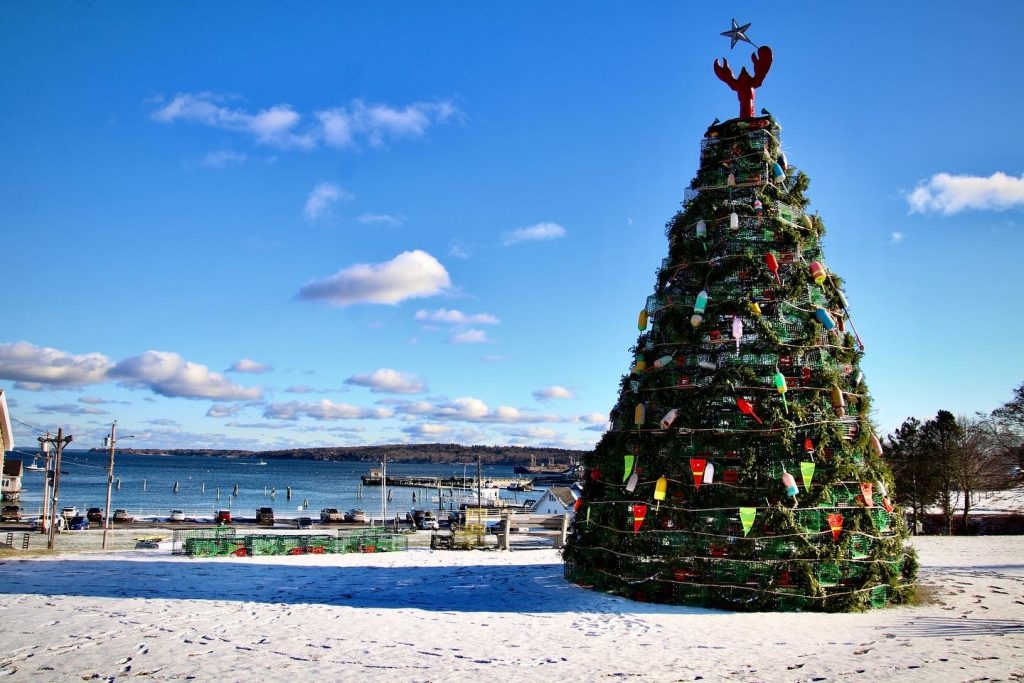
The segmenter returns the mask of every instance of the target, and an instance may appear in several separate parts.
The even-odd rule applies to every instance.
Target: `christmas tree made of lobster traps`
[[[912,594],[917,561],[905,547],[906,525],[891,503],[892,476],[869,418],[870,400],[860,365],[864,348],[850,315],[840,278],[826,268],[821,242],[825,229],[821,217],[806,212],[808,177],[788,164],[780,143],[780,126],[771,115],[754,116],[753,98],[773,62],[771,49],[761,45],[753,56],[754,74],[733,75],[727,61],[715,62],[715,74],[738,93],[741,116],[709,127],[701,144],[700,165],[680,211],[667,223],[668,253],[658,270],[656,287],[640,313],[633,365],[621,382],[619,399],[610,416],[610,428],[587,459],[584,490],[564,557],[566,578],[578,584],[640,600],[752,610],[810,610],[847,611],[907,601]],[[735,20],[729,38],[750,42]]]

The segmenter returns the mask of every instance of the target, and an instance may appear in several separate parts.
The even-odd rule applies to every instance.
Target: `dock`
[[[390,487],[439,488],[456,488],[474,490],[478,487],[478,478],[472,477],[446,476],[448,477],[395,475],[388,474],[386,478],[386,485]],[[533,478],[494,477],[484,479],[479,484],[480,488],[494,488],[507,489],[511,485],[533,486]],[[383,483],[380,470],[374,469],[360,478],[364,486],[379,486]]]

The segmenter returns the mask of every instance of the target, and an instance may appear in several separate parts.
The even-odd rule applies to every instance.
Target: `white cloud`
[[[514,429],[507,432],[508,436],[523,437],[531,439],[553,439],[559,436],[558,432],[552,429],[544,427],[527,427]]]
[[[426,391],[426,386],[422,379],[412,374],[400,372],[392,369],[382,368],[369,375],[356,375],[345,380],[345,384],[369,387],[373,393],[389,393],[406,394],[421,393]]]
[[[508,406],[499,406],[492,410],[483,400],[473,397],[461,397],[453,400],[436,403],[424,401],[395,402],[395,412],[402,415],[410,415],[440,421],[456,421],[478,423],[506,424],[555,423],[566,422],[560,416],[536,413],[532,411],[524,411]]]
[[[325,300],[333,305],[341,307],[359,303],[397,304],[405,299],[430,296],[443,292],[451,286],[449,274],[442,264],[433,256],[420,250],[403,252],[391,260],[380,264],[357,264],[341,271],[330,277],[307,284],[298,292],[298,298],[306,300]]]
[[[269,429],[294,429],[295,425],[287,423],[257,422],[258,423],[242,423],[234,421],[226,422],[225,426],[244,429],[258,429],[262,430]]]
[[[379,147],[392,140],[422,137],[431,126],[458,116],[460,111],[449,102],[420,102],[400,108],[385,104],[367,104],[361,100],[355,100],[348,106],[319,111],[315,115],[321,125],[324,144],[337,148],[345,148],[367,143],[370,147]]]
[[[304,205],[304,213],[309,220],[316,220],[324,216],[329,210],[331,206],[339,201],[352,199],[353,195],[335,184],[327,182],[319,182],[310,192]]]
[[[247,358],[243,358],[238,361],[228,368],[227,372],[234,372],[255,374],[259,374],[269,372],[273,370],[272,366],[266,364],[262,364]]]
[[[580,421],[588,424],[599,425],[605,425],[608,421],[608,415],[596,412],[578,417]]]
[[[286,393],[305,394],[320,393],[320,390],[314,389],[313,387],[306,385],[297,385],[286,388],[284,391]]]
[[[394,216],[390,214],[383,214],[363,213],[356,218],[357,222],[364,224],[381,224],[394,227],[402,224],[405,220],[405,216]]]
[[[253,400],[262,398],[262,389],[258,387],[249,388],[235,384],[221,374],[212,371],[206,366],[184,360],[178,353],[150,350],[141,355],[120,361],[110,371],[110,377],[119,379],[127,386],[148,388],[158,394],[169,397],[202,398],[218,401]]]
[[[997,172],[988,177],[940,173],[933,175],[931,179],[921,182],[907,197],[911,213],[939,212],[948,215],[971,209],[980,210],[1003,210],[1024,206],[1024,174],[1020,178]]]
[[[463,259],[468,259],[471,255],[468,247],[460,242],[454,240],[450,243],[448,255],[454,258]]]
[[[485,331],[473,329],[469,329],[455,334],[448,340],[453,344],[472,344],[487,343],[490,341]]]
[[[438,424],[423,423],[402,428],[402,432],[415,437],[424,438],[437,438],[445,435],[453,431],[450,426]]]
[[[213,418],[233,417],[238,414],[242,407],[239,403],[233,405],[220,403],[222,404],[215,404],[207,411],[206,416]]]
[[[126,401],[110,400],[95,396],[84,396],[77,398],[78,402],[90,405],[121,404],[119,405],[130,405],[130,402]]]
[[[347,419],[381,419],[393,416],[394,411],[389,409],[371,409],[340,403],[335,403],[327,399],[323,399],[317,403],[307,403],[293,402],[278,404],[270,404],[265,410],[263,416],[269,419],[297,420],[304,416],[319,420],[327,421]]]
[[[36,412],[44,414],[59,414],[82,415],[104,415],[109,413],[103,409],[92,407],[85,407],[74,404],[58,404],[56,405],[40,405],[35,408]]]
[[[905,235],[901,232],[895,231],[890,234],[890,244],[898,244],[903,242]]]
[[[39,347],[27,342],[0,343],[0,378],[15,380],[22,382],[70,386],[76,386],[106,381],[108,371],[114,366],[108,357],[98,353],[76,355],[48,347]]]
[[[561,238],[566,235],[565,229],[557,223],[543,222],[531,226],[518,229],[504,233],[502,237],[502,244],[506,246],[529,241],[546,241]]]
[[[232,164],[242,164],[248,159],[247,155],[229,150],[220,150],[207,153],[199,162],[200,166],[208,168],[222,168]]]
[[[420,310],[415,315],[415,320],[420,321],[441,322],[453,324],[497,324],[500,322],[498,318],[488,313],[481,313],[469,315],[458,310],[452,309],[451,310],[442,308],[434,311]]]
[[[557,399],[572,399],[576,398],[575,394],[570,390],[560,386],[555,385],[535,390],[533,393],[534,398],[539,401],[547,401]]]
[[[37,392],[43,391],[46,387],[42,383],[34,382],[19,381],[14,384],[16,389],[24,391]]]
[[[309,149],[317,145],[317,136],[310,132],[295,132],[302,117],[288,104],[275,105],[252,114],[239,109],[233,109],[222,105],[226,98],[207,92],[195,93],[179,93],[167,104],[152,114],[154,120],[165,123],[186,121],[224,130],[248,134],[258,143],[286,149],[293,148]]]

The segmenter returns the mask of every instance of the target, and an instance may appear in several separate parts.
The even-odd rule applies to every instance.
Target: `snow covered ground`
[[[186,559],[162,550],[85,553],[0,561],[0,676],[19,681],[114,680],[289,681],[589,681],[626,678],[640,681],[719,680],[766,681],[959,681],[1024,679],[1024,536],[1007,537],[920,537],[913,540],[922,560],[921,581],[928,604],[856,614],[734,613],[639,603],[588,591],[564,582],[558,551],[433,551],[417,548],[406,553],[250,558]]]

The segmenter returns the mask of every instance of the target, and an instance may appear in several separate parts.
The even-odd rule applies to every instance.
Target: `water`
[[[166,518],[172,509],[183,509],[187,517],[212,518],[217,510],[230,509],[237,517],[254,517],[256,507],[271,506],[277,517],[317,516],[323,507],[333,507],[344,511],[355,508],[364,509],[369,517],[381,517],[381,487],[361,485],[360,476],[380,465],[376,463],[299,460],[264,460],[226,457],[117,454],[110,510],[125,508],[132,516]],[[105,507],[108,454],[69,450],[64,452],[58,506],[77,506],[81,514],[90,507]],[[387,507],[390,519],[415,507],[438,510],[437,489],[387,487],[391,498]],[[475,477],[476,465],[388,463],[388,475],[462,476]],[[27,515],[40,514],[43,489],[43,472],[25,471],[20,505]],[[484,481],[489,477],[515,477],[512,466],[483,466]],[[502,491],[500,497],[516,502],[538,498],[540,494]],[[444,489],[442,497],[443,510],[457,509],[459,504],[451,502],[449,489]],[[237,484],[240,495],[230,497]],[[292,491],[291,500],[285,495],[289,485]],[[120,491],[115,486],[119,478],[121,482]]]

